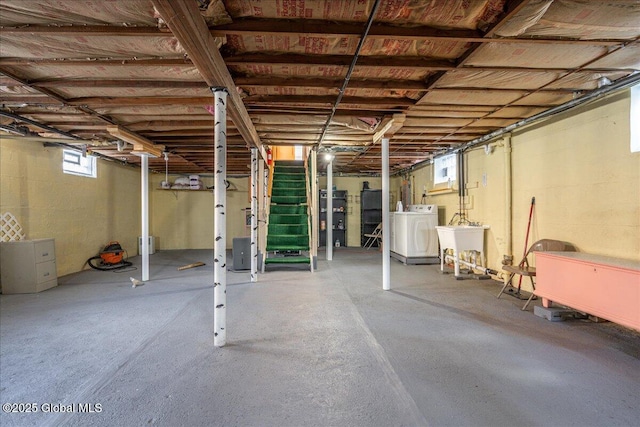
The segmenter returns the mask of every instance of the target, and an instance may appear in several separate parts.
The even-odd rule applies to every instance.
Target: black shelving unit
[[[382,221],[382,191],[380,190],[367,189],[361,191],[361,246],[364,246],[368,238],[364,234],[371,234]],[[373,245],[377,247],[377,240]]]
[[[346,218],[347,210],[347,191],[341,190],[334,190],[332,195],[333,213],[333,242],[330,243],[334,245],[337,239],[342,247],[346,246],[346,226],[347,222]],[[326,230],[329,225],[327,223],[327,190],[320,190],[319,205],[319,246],[326,246]]]

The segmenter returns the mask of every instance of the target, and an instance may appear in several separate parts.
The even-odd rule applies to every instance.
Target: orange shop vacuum
[[[132,263],[124,259],[125,251],[117,241],[110,241],[107,245],[98,255],[88,259],[87,262],[91,268],[102,271],[114,270],[132,266]]]

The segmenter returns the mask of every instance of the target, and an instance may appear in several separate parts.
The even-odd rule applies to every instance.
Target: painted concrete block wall
[[[513,219],[515,249],[523,246],[530,196],[537,197],[531,239],[551,238],[569,241],[576,245],[580,251],[635,260],[640,260],[640,153],[630,153],[630,91],[621,93],[519,132],[513,136]]]
[[[485,234],[485,249],[489,268],[500,270],[503,255],[512,252],[516,263],[523,255],[531,197],[537,197],[528,245],[539,239],[546,238],[570,241],[582,252],[640,260],[640,153],[631,153],[629,147],[629,115],[630,99],[628,91],[560,115],[539,124],[523,128],[512,135],[512,249],[507,246],[508,235],[505,185],[506,167],[504,143],[502,139],[491,142],[492,152],[486,155],[483,147],[467,151],[465,155],[468,203],[465,207],[469,220],[491,226]],[[459,209],[459,200],[457,192],[428,196],[426,203],[440,205],[440,223],[447,223]],[[432,165],[428,165],[412,171],[416,186],[421,190],[423,183],[433,189]]]
[[[504,255],[511,252],[506,246],[508,233],[506,219],[505,204],[507,200],[505,178],[507,174],[503,145],[497,146],[494,142],[491,146],[491,152],[487,154],[482,146],[465,152],[465,172],[467,177],[465,187],[465,198],[462,205],[467,221],[491,227],[485,231],[485,255],[488,266],[499,270]],[[459,182],[454,184],[455,192],[442,196],[446,213],[445,220],[447,224],[453,220],[453,224],[458,224],[460,218],[453,216],[460,211],[460,199],[458,195]]]
[[[522,255],[531,197],[536,196],[536,206],[529,243],[541,237],[571,241],[582,252],[640,260],[640,153],[631,153],[629,147],[629,117],[630,97],[628,91],[518,131],[512,135],[513,254],[516,261]],[[59,276],[81,270],[87,258],[94,255],[110,240],[118,240],[132,257],[137,253],[137,237],[140,232],[140,170],[98,160],[98,179],[62,174],[62,150],[58,148],[43,148],[42,143],[0,138],[0,212],[10,211],[17,216],[30,238],[55,237]],[[508,253],[505,201],[505,155],[501,140],[491,142],[493,153],[486,155],[483,149],[470,150],[465,155],[469,197],[466,207],[469,219],[492,227],[486,232],[486,253],[489,267],[499,269],[504,254]],[[156,190],[164,178],[163,174],[152,174],[150,197],[150,233],[157,238],[158,249],[213,248],[213,194],[206,192],[177,192]],[[370,188],[381,188],[380,177],[334,177],[334,185],[351,195],[348,219],[348,246],[360,246],[360,212],[359,197],[363,181],[369,181]],[[227,248],[231,248],[233,237],[248,236],[243,209],[249,206],[248,178],[232,179],[232,186],[238,190],[228,192],[228,225]],[[447,223],[459,209],[457,193],[428,195],[426,203],[440,205],[440,223]],[[431,164],[411,172],[416,194],[420,197],[423,186],[433,190],[433,172]],[[400,194],[401,177],[391,177],[392,211]],[[320,177],[320,188],[326,188],[326,177]],[[205,185],[212,185],[212,178],[204,178]]]
[[[433,204],[438,205],[439,217],[439,224],[442,225],[449,223],[453,216],[458,210],[457,184],[454,183],[454,187],[448,192],[447,186],[442,184],[434,185],[433,164],[427,164],[415,170],[409,175],[413,186],[415,187],[416,203],[427,204]],[[422,196],[424,187],[426,187],[427,196],[423,201]]]
[[[29,239],[44,238],[55,238],[57,274],[61,276],[82,270],[86,260],[95,255],[110,241],[117,240],[131,256],[137,255],[137,238],[140,228],[140,170],[110,162],[97,160],[97,179],[70,175],[62,173],[62,149],[53,147],[46,148],[39,142],[6,138],[0,138],[0,211],[13,213],[24,228]]]
[[[157,245],[160,250],[183,249],[214,249],[213,231],[214,223],[213,219],[214,197],[212,191],[182,191],[160,190],[160,184],[165,178],[164,174],[155,174],[150,176],[150,234],[157,238]],[[234,237],[249,237],[249,229],[245,224],[245,217],[244,208],[250,207],[249,194],[249,178],[229,178],[230,189],[227,193],[227,230],[226,247],[231,250]],[[202,184],[209,187],[213,185],[213,177],[201,176]],[[169,175],[169,181],[174,182],[180,175]]]

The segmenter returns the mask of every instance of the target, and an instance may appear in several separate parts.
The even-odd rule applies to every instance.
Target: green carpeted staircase
[[[312,272],[313,268],[310,255],[309,224],[307,197],[307,186],[305,166],[303,161],[276,161],[274,166],[272,184],[270,210],[268,218],[268,231],[265,258],[263,264],[263,272],[266,264],[309,264]]]

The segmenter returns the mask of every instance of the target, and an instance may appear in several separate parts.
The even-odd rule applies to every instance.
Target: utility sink
[[[444,271],[445,256],[448,261],[454,261],[454,270],[456,278],[460,278],[460,263],[469,264],[460,260],[460,254],[465,251],[475,251],[479,253],[481,262],[484,258],[484,230],[490,227],[486,226],[458,225],[460,226],[436,226],[440,246],[441,270]],[[453,257],[444,254],[446,249],[453,249]]]
[[[484,233],[485,227],[481,226],[459,225],[461,226],[436,226],[441,249],[451,249],[456,253],[461,251],[472,250],[479,252],[483,252],[484,242]]]

